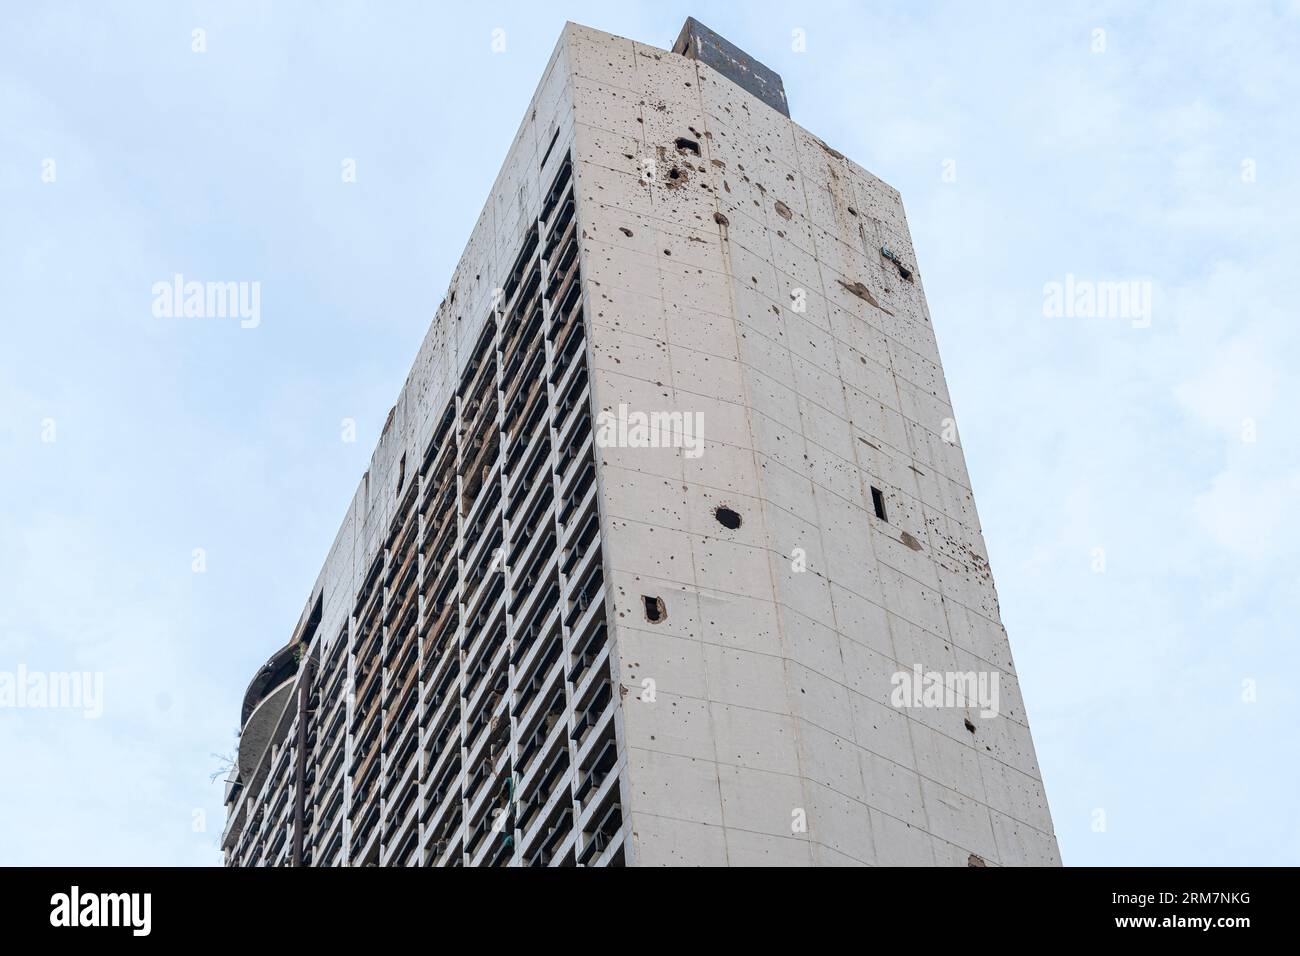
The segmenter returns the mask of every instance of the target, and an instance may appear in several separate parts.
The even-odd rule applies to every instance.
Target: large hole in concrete
[[[660,623],[667,617],[666,607],[661,597],[644,595],[642,597],[646,619],[651,623]]]
[[[717,521],[726,528],[730,530],[736,530],[742,525],[742,519],[739,513],[729,507],[723,505],[718,507],[714,511],[714,515]]]

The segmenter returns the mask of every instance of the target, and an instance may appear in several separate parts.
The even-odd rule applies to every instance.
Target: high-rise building
[[[1058,851],[899,193],[790,120],[780,77],[692,19],[671,52],[567,24],[291,639],[257,675],[246,693],[223,847],[229,865],[1058,864]]]

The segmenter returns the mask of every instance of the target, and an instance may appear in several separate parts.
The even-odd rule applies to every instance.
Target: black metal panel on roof
[[[708,65],[748,92],[786,116],[790,115],[781,76],[691,16],[686,21],[671,52],[692,58]]]

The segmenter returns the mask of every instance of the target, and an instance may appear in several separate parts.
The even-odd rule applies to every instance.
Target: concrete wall
[[[607,447],[597,450],[620,713],[623,787],[633,823],[627,859],[631,864],[1058,864],[1059,856],[988,562],[899,193],[703,64],[631,41],[569,24],[565,34],[574,100],[578,195],[595,407],[702,413],[707,447],[698,458],[674,448]],[[998,716],[981,718],[979,705],[904,708],[891,703],[894,673],[923,671],[997,673],[1001,697]],[[714,517],[719,505],[735,510],[743,524],[729,530]],[[647,620],[645,596],[662,599],[667,617]],[[883,491],[887,521],[875,516],[870,487]]]

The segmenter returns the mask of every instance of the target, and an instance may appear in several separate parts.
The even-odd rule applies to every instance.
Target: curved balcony
[[[290,642],[274,654],[255,676],[246,691],[241,712],[241,729],[237,760],[239,779],[246,781],[250,780],[278,727],[285,708],[289,701],[299,668],[299,662],[296,655],[297,642]]]

